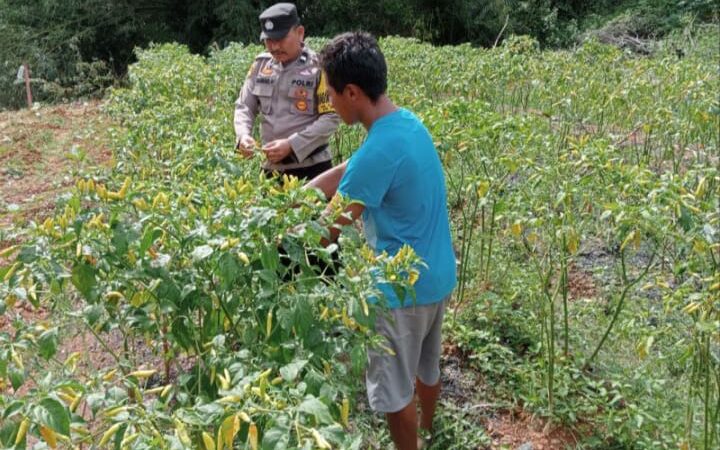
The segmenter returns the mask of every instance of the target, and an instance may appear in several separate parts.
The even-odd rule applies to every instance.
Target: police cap
[[[293,26],[297,26],[300,22],[296,7],[293,3],[277,3],[263,11],[259,16],[262,31],[260,37],[261,40],[269,39],[278,40],[284,38]]]

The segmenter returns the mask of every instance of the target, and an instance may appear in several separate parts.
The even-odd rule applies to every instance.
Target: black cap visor
[[[276,40],[280,40],[284,38],[289,32],[290,28],[282,30],[262,31],[260,35],[260,40],[263,41],[267,39]]]

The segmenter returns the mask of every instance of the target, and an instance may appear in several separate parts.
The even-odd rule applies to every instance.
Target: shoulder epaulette
[[[319,58],[317,54],[314,51],[307,47],[306,46],[303,50],[303,56],[305,56],[305,62],[310,63],[315,65],[319,62]]]

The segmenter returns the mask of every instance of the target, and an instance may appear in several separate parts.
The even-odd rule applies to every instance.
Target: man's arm
[[[365,208],[362,203],[352,202],[345,209],[343,214],[338,217],[332,225],[328,228],[329,234],[329,239],[327,240],[323,238],[320,244],[326,247],[331,243],[336,242],[343,227],[354,223],[361,215]],[[332,204],[336,202],[341,201],[340,197],[336,194],[326,209],[324,215],[327,215],[331,212]]]
[[[326,171],[319,175],[304,186],[306,188],[312,188],[320,190],[328,200],[334,197],[337,191],[341,179],[345,172],[347,165],[347,160],[345,162]]]
[[[304,188],[313,188],[321,191],[324,195],[326,199],[331,199],[323,214],[326,217],[332,214],[333,204],[342,201],[337,191],[340,181],[345,172],[348,162],[346,161],[341,164],[330,169],[324,172],[309,182],[305,184]],[[341,228],[352,223],[359,218],[364,210],[364,204],[352,201],[345,209],[344,214],[337,218],[333,224],[328,228],[330,239],[322,239],[321,243],[324,247],[336,241],[340,233]]]

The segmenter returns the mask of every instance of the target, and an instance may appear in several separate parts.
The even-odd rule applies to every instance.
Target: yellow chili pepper
[[[257,427],[255,423],[251,423],[249,427],[248,436],[250,448],[253,450],[257,450],[258,446],[258,432]]]
[[[347,398],[343,398],[342,402],[341,411],[341,421],[345,428],[349,428],[349,412],[350,406],[349,401]]]
[[[212,437],[209,433],[203,431],[202,436],[203,442],[206,450],[215,450],[215,443]]]
[[[109,442],[109,441],[115,434],[119,429],[121,427],[122,423],[117,423],[113,425],[103,434],[103,435],[101,439],[98,444],[100,448],[101,447],[102,447]]]
[[[57,436],[53,430],[44,426],[40,426],[40,433],[43,438],[50,448],[55,449],[57,446]]]
[[[30,419],[28,418],[24,418],[19,427],[18,430],[14,444],[19,445],[23,440],[29,428],[30,424]]]

